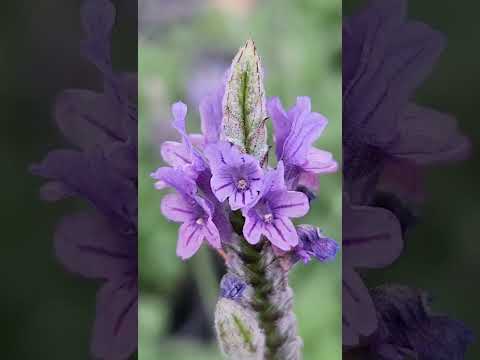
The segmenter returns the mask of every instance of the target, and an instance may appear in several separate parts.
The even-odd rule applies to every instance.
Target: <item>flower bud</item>
[[[223,100],[222,138],[238,146],[243,152],[255,156],[258,160],[263,162],[266,156],[268,149],[266,123],[267,115],[265,91],[263,83],[263,73],[262,66],[253,41],[249,39],[245,45],[238,52],[233,61],[227,78],[225,92]]]
[[[294,261],[302,260],[304,263],[308,263],[312,257],[316,258],[318,261],[323,262],[329,261],[334,259],[339,249],[339,246],[336,241],[325,236],[320,229],[310,225],[300,225],[296,227],[299,238],[299,244],[294,249]]]
[[[225,298],[220,298],[217,304],[215,314],[215,323],[216,331],[221,350],[227,359],[236,360],[242,360],[247,359],[256,360],[260,360],[264,359],[265,338],[263,333],[260,329],[259,325],[254,313],[249,309],[232,300]]]

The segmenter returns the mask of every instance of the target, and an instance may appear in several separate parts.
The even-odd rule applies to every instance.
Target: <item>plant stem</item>
[[[281,259],[274,255],[272,247],[264,241],[262,246],[254,246],[249,243],[241,236],[238,245],[232,248],[230,252],[237,259],[229,263],[229,271],[241,276],[246,283],[254,290],[247,300],[248,305],[256,314],[261,328],[265,336],[265,360],[300,360],[300,353],[301,341],[298,335],[296,320],[293,311],[293,293],[288,284],[288,273],[280,264]],[[243,220],[236,215],[232,222],[237,233]]]

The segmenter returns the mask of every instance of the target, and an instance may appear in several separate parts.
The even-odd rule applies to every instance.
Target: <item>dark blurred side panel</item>
[[[480,329],[478,278],[480,249],[477,239],[480,168],[478,160],[478,146],[480,142],[480,124],[477,119],[480,53],[477,24],[478,3],[473,1],[459,3],[424,1],[386,0],[382,1],[343,1],[343,153],[344,157],[343,258],[343,345],[344,359],[477,359],[480,355],[477,338]]]

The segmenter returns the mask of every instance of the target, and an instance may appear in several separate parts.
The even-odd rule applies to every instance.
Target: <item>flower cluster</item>
[[[92,357],[102,359],[127,359],[137,350],[138,316],[138,259],[137,172],[138,164],[137,151],[137,74],[117,72],[113,69],[110,48],[110,37],[115,21],[116,7],[108,0],[86,0],[82,6],[82,22],[86,35],[82,45],[82,55],[99,70],[104,87],[101,91],[82,89],[69,89],[62,92],[58,97],[54,107],[54,115],[57,125],[69,143],[70,147],[50,151],[42,161],[31,166],[31,173],[48,181],[41,189],[41,197],[47,201],[55,201],[71,198],[81,199],[89,204],[90,208],[67,215],[60,220],[54,236],[56,256],[66,269],[88,278],[101,280],[101,286],[98,292],[91,347]]]
[[[274,123],[277,167],[269,167],[265,157],[259,158],[247,153],[240,147],[227,140],[222,134],[224,114],[224,105],[225,84],[218,91],[202,100],[199,108],[202,126],[202,134],[187,134],[186,129],[187,106],[180,101],[172,105],[173,125],[181,137],[181,142],[167,141],[161,146],[161,154],[168,167],[161,167],[152,174],[157,189],[172,188],[177,192],[164,196],[161,206],[162,213],[170,220],[181,223],[176,254],[184,260],[193,256],[204,242],[219,250],[223,243],[228,243],[232,236],[231,215],[235,213],[243,216],[243,237],[252,245],[258,244],[264,236],[278,251],[297,253],[303,260],[308,254],[291,219],[305,216],[309,210],[309,197],[305,194],[317,189],[317,176],[336,171],[337,165],[331,153],[317,149],[313,145],[327,125],[327,120],[321,115],[312,111],[309,97],[299,97],[295,105],[286,112],[278,98],[274,98],[267,102],[268,115]],[[316,256],[322,259],[330,258],[335,255],[337,247],[333,240],[316,236],[324,242],[328,239],[331,245],[316,245],[309,244],[310,248],[325,249],[326,253]],[[316,235],[318,229],[312,229]]]

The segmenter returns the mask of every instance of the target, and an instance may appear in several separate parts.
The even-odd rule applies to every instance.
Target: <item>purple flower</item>
[[[164,216],[173,221],[182,223],[179,232],[179,237],[177,245],[177,255],[184,260],[189,258],[195,254],[205,240],[214,248],[221,248],[220,237],[218,230],[212,219],[214,208],[213,204],[197,194],[197,184],[182,171],[178,169],[164,167],[157,170],[152,176],[153,177],[176,189],[178,193],[166,195],[162,200],[161,209]]]
[[[185,122],[187,113],[187,107],[183,102],[178,102],[172,105],[172,111],[173,119],[172,126],[178,131],[182,138],[182,142],[167,141],[162,144],[161,151],[162,156],[165,162],[173,167],[182,169],[192,177],[196,177],[197,173],[204,169],[204,162],[198,151],[194,147],[194,143],[200,145],[203,141],[203,137],[197,134],[193,135],[187,135]],[[156,183],[156,186],[159,190],[165,186],[161,181]]]
[[[258,195],[262,187],[263,172],[257,159],[247,154],[243,154],[234,146],[228,143],[222,142],[217,144],[209,146],[206,150],[206,154],[212,171],[211,186],[213,192],[219,201],[223,203],[228,197],[230,206],[232,210],[237,210],[246,206],[254,201]]]
[[[185,124],[187,112],[187,107],[183,102],[178,102],[172,105],[173,127],[178,131],[182,138],[182,142],[170,141],[164,142],[161,147],[161,154],[164,161],[171,166],[177,168],[181,168],[185,170],[195,177],[196,172],[203,170],[205,165],[201,156],[196,147],[202,149],[207,144],[218,142],[220,137],[220,129],[222,118],[222,100],[224,92],[224,85],[222,84],[214,93],[206,96],[201,102],[199,106],[201,121],[202,134],[187,134]],[[160,189],[165,185],[160,182],[155,185]]]
[[[236,300],[241,298],[247,286],[245,282],[240,279],[236,276],[228,273],[223,276],[220,285],[220,296],[226,298],[233,300]]]
[[[390,264],[400,256],[403,245],[401,230],[398,220],[390,211],[381,208],[366,206],[355,206],[350,203],[348,197],[344,196],[343,204],[342,279],[342,342],[344,346],[354,346],[359,344],[360,338],[372,335],[378,326],[374,305],[368,290],[356,269],[381,268]]]
[[[283,162],[279,162],[276,170],[272,170],[267,173],[264,178],[264,183],[259,196],[256,201],[243,209],[243,213],[245,217],[245,223],[243,229],[243,233],[247,241],[252,244],[257,244],[260,240],[262,235],[266,236],[272,244],[282,250],[287,251],[299,243],[298,235],[290,218],[302,217],[307,214],[309,207],[309,202],[307,196],[301,192],[291,191],[287,190],[284,179],[284,167]]]
[[[346,187],[364,177],[374,177],[382,168],[386,162],[391,160],[406,159],[420,165],[460,159],[469,153],[469,141],[457,128],[456,120],[452,117],[411,102],[416,89],[425,79],[445,47],[445,41],[442,35],[425,24],[407,20],[407,0],[389,0],[387,1],[375,1],[369,6],[350,17],[346,18],[343,24],[343,44],[344,54],[342,58],[343,114],[343,132],[344,176]],[[367,191],[371,191],[376,181],[372,179]]]
[[[272,119],[275,131],[276,151],[277,159],[284,162],[286,170],[286,181],[289,188],[295,187],[302,175],[306,175],[321,174],[335,172],[338,166],[331,153],[312,147],[313,143],[319,138],[327,124],[327,119],[318,113],[311,112],[311,103],[309,97],[298,97],[296,104],[286,113],[278,97],[274,97],[268,101],[268,110],[269,114]],[[305,184],[312,186],[312,178],[307,176],[308,180]]]
[[[404,359],[407,355],[413,358],[432,360],[459,360],[464,359],[467,347],[473,342],[473,334],[463,323],[439,314],[433,314],[429,307],[428,295],[423,291],[404,286],[391,285],[374,288],[371,294],[375,304],[379,321],[379,328],[370,347],[370,351],[384,360]]]
[[[326,262],[334,259],[339,249],[339,246],[336,241],[323,235],[320,229],[310,225],[298,225],[296,228],[299,239],[298,245],[293,249],[294,253],[294,261],[300,260],[305,264],[309,262],[313,256],[315,258],[321,262]]]

